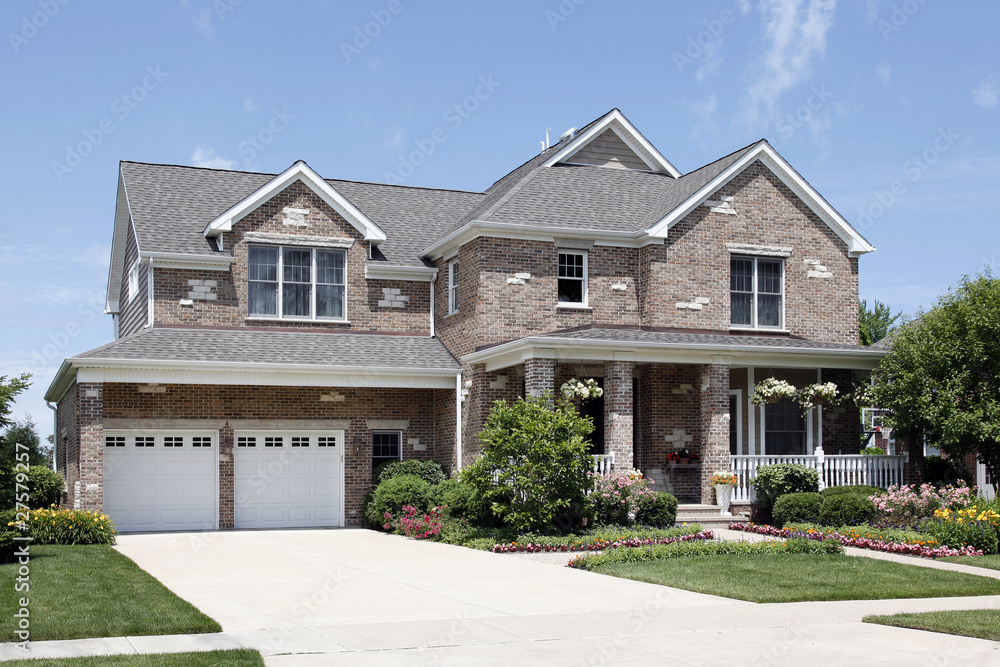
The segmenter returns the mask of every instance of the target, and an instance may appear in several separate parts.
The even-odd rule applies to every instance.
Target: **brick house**
[[[846,407],[800,413],[791,403],[757,406],[747,401],[756,381],[772,375],[799,384],[831,380],[845,389],[876,365],[883,351],[858,346],[858,257],[875,249],[762,139],[684,176],[617,110],[613,110],[505,175],[483,193],[324,179],[301,161],[278,175],[123,162],[120,169],[107,307],[117,329],[114,342],[65,360],[46,395],[57,404],[57,465],[67,482],[69,504],[109,512],[124,531],[359,524],[373,465],[393,458],[431,458],[454,470],[478,456],[477,435],[494,400],[552,391],[569,378],[597,378],[606,394],[581,406],[595,421],[593,452],[661,477],[683,502],[712,501],[708,478],[735,454],[857,453],[860,439],[857,411]],[[667,453],[686,449],[700,453],[701,462],[667,466]]]

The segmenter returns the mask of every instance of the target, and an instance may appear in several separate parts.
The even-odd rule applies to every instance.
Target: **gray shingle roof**
[[[459,370],[460,366],[439,340],[428,336],[353,334],[332,332],[300,332],[235,329],[219,330],[213,329],[149,328],[76,356],[72,360],[145,361],[198,361],[243,365],[251,368],[255,364],[281,364],[323,367],[344,367]]]
[[[682,331],[651,330],[639,328],[611,328],[593,327],[576,330],[567,330],[551,332],[543,336],[555,338],[607,342],[646,343],[673,345],[750,347],[792,349],[806,349],[865,352],[872,351],[871,347],[849,344],[812,341],[794,337],[778,336],[736,335],[721,333],[697,333]]]

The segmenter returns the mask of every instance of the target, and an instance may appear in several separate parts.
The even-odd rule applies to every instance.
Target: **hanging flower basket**
[[[840,401],[840,397],[838,388],[836,384],[832,382],[825,383],[816,383],[805,386],[798,392],[798,401],[804,413],[814,406],[827,404],[834,405]]]
[[[798,390],[788,382],[781,380],[773,378],[767,378],[756,384],[753,395],[751,397],[751,402],[755,404],[770,403],[777,403],[784,399],[795,399],[798,395]]]

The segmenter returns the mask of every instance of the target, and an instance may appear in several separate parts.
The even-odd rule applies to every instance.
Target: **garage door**
[[[283,431],[279,432],[237,432],[234,454],[235,528],[331,527],[344,525],[344,431]]]
[[[207,530],[217,528],[217,432],[166,432],[106,431],[103,461],[103,509],[115,522],[119,532],[140,531]]]

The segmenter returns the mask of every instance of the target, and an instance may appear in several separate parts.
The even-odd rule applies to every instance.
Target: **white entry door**
[[[270,431],[266,432],[236,432],[234,455],[235,528],[331,527],[344,525],[344,431]]]
[[[992,481],[984,463],[977,463],[977,485],[980,493],[985,499],[990,500],[995,499],[995,490],[992,484]]]
[[[103,509],[114,521],[119,532],[152,531],[209,530],[217,528],[218,485],[217,480],[217,432],[145,431],[105,431],[105,445],[103,453]]]

